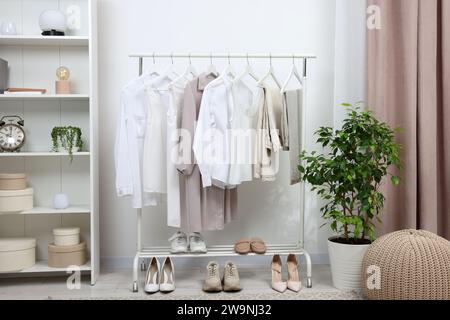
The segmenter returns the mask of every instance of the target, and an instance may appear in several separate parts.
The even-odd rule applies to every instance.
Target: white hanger
[[[258,77],[251,66],[249,60],[249,56],[247,52],[247,64],[244,70],[241,74],[236,77],[236,80],[244,79],[243,78],[248,75],[251,76],[256,82],[260,81]]]
[[[268,79],[270,76],[274,81],[275,83],[281,91],[281,86],[275,75],[274,70],[272,63],[272,57],[270,53],[270,67],[267,73],[258,81],[258,85],[262,85],[266,79]]]
[[[222,75],[223,77],[228,76],[229,76],[233,79],[237,78],[236,77],[236,74],[231,64],[230,55],[229,53],[228,55],[228,63],[224,70]]]
[[[285,82],[281,90],[281,92],[287,91],[286,90],[289,84],[293,77],[299,82],[302,87],[303,85],[302,77],[301,77],[295,64],[295,57],[296,56],[292,55],[292,65],[291,70],[286,81]]]
[[[219,75],[219,74],[216,68],[213,63],[212,57],[212,53],[210,53],[210,65],[208,66],[206,71],[207,75],[212,75],[216,77]]]
[[[170,77],[174,78],[179,76],[179,74],[175,71],[174,67],[173,52],[171,55],[171,63],[168,67],[162,74],[163,77]]]
[[[193,78],[197,76],[196,70],[192,64],[191,58],[191,54],[189,54],[189,64],[181,75],[174,80],[170,85],[171,86],[178,81],[183,79],[190,80]]]
[[[159,75],[159,71],[158,71],[155,59],[155,52],[153,52],[153,63],[150,68],[145,70],[142,76],[157,76]]]

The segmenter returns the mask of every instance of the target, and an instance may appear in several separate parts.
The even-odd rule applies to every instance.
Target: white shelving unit
[[[0,158],[3,157],[15,158],[26,157],[68,157],[69,155],[68,153],[62,152],[19,152],[15,153],[0,153]],[[73,157],[87,157],[91,155],[91,153],[89,152],[75,152],[77,153],[73,153]]]
[[[87,242],[90,260],[87,264],[81,267],[82,272],[90,274],[92,286],[96,282],[99,272],[99,250],[98,169],[98,132],[97,63],[97,0],[9,0],[0,2],[0,21],[15,21],[19,36],[0,36],[0,57],[9,63],[9,87],[44,88],[48,93],[41,95],[18,94],[10,95],[0,95],[0,116],[9,115],[19,115],[25,120],[26,142],[20,153],[0,153],[0,173],[25,172],[30,186],[35,190],[34,209],[16,214],[0,214],[0,237],[30,237],[38,239],[36,252],[37,262],[32,268],[13,273],[0,274],[0,277],[31,277],[41,275],[61,275],[66,269],[48,267],[47,247],[52,241],[52,230],[57,227],[66,226],[80,226],[82,239]],[[41,36],[38,21],[40,13],[49,9],[58,9],[64,12],[80,12],[78,28],[68,30],[65,36],[50,37]],[[68,154],[51,152],[52,142],[50,134],[53,127],[72,125],[82,128],[84,146],[82,152],[74,153],[72,162]],[[60,95],[55,93],[56,68],[63,65],[71,70],[72,94]],[[71,206],[64,210],[56,210],[52,208],[53,196],[61,192],[68,194]]]
[[[89,95],[83,94],[43,94],[39,95],[21,94],[14,94],[12,95],[0,95],[0,101],[4,101],[25,100],[54,100],[75,101],[79,100],[88,101],[89,99]]]

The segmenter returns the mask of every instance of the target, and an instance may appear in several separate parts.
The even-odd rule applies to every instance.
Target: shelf
[[[89,38],[82,36],[42,36],[38,35],[32,36],[24,36],[22,35],[10,36],[0,35],[0,45],[19,46],[86,46],[86,48],[89,44]]]
[[[70,155],[67,153],[47,152],[20,152],[16,153],[0,153],[0,157],[65,157]],[[76,157],[86,156],[90,156],[90,152],[76,152],[78,153],[73,153],[73,156]]]
[[[57,272],[64,273],[68,270],[65,268],[53,268],[48,266],[48,262],[43,260],[41,261],[37,261],[35,265],[33,267],[17,272],[18,274],[35,273],[48,273]],[[81,271],[90,271],[91,267],[90,262],[89,262],[84,265],[80,267]]]
[[[268,247],[266,253],[262,254],[251,253],[243,255],[239,254],[234,251],[233,247],[223,247],[219,248],[208,248],[208,253],[192,253],[170,254],[170,248],[144,248],[138,255],[142,258],[149,258],[154,257],[161,258],[169,256],[170,257],[198,258],[207,257],[211,258],[220,257],[235,257],[262,256],[272,256],[276,254],[283,256],[286,256],[290,254],[301,255],[304,253],[304,250],[300,248],[285,249],[281,249]]]
[[[79,94],[39,94],[41,95],[36,94],[32,95],[33,94],[15,94],[11,95],[7,94],[0,94],[0,101],[5,100],[70,100],[89,100],[89,95]]]
[[[90,206],[86,205],[79,205],[81,206],[76,206],[70,207],[66,209],[60,210],[52,208],[46,207],[36,207],[31,210],[20,212],[19,214],[25,215],[29,215],[50,214],[89,214],[90,212]]]

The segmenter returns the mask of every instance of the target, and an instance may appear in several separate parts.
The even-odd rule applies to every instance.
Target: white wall
[[[335,70],[335,102],[334,123],[335,127],[340,127],[346,114],[345,107],[339,105],[345,102],[353,103],[366,100],[366,17],[365,13],[366,9],[366,0],[336,0],[336,9]]]
[[[107,264],[122,264],[128,266],[135,249],[135,232],[136,218],[135,211],[130,209],[128,201],[117,199],[115,195],[114,178],[113,148],[120,89],[130,79],[137,74],[137,61],[126,57],[131,52],[190,52],[303,52],[316,54],[319,58],[309,65],[309,78],[308,149],[313,148],[312,130],[323,125],[333,125],[335,97],[335,64],[340,60],[335,55],[336,2],[328,0],[226,0],[149,0],[118,1],[114,0],[101,0],[99,4],[99,47],[101,170],[101,254]],[[241,236],[260,235],[273,242],[291,243],[299,234],[291,222],[295,210],[299,208],[298,188],[288,187],[285,179],[288,173],[284,167],[276,184],[262,185],[258,182],[243,187],[240,193],[240,219],[224,231],[206,235],[211,243],[231,244]],[[319,211],[320,204],[314,196],[308,196],[305,220],[305,246],[318,261],[326,257],[327,228],[319,229],[321,223]],[[164,208],[146,210],[145,229],[145,243],[157,245],[167,245],[167,239],[172,231],[164,226]],[[286,77],[291,61],[273,62],[281,80]],[[261,75],[268,67],[268,61],[252,62]],[[215,61],[220,69],[227,61]],[[209,61],[198,61],[199,69]],[[237,70],[242,63],[233,63]],[[187,62],[180,61],[179,69]],[[168,61],[158,60],[164,66]],[[260,217],[258,210],[264,211]],[[261,233],[255,234],[261,228]]]

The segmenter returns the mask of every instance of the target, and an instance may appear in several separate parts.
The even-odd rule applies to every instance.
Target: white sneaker
[[[189,242],[190,252],[193,253],[206,253],[207,251],[206,245],[203,238],[201,234],[197,232],[193,232],[195,233],[191,233],[189,237]]]
[[[186,253],[188,252],[188,248],[187,235],[183,232],[179,231],[173,235],[168,241],[172,242],[171,243],[171,253],[176,254],[182,253]]]
[[[167,257],[164,261],[163,265],[161,266],[160,277],[160,283],[159,287],[161,292],[166,293],[171,292],[175,290],[175,285],[174,268],[173,263],[170,257]]]
[[[151,260],[151,261],[147,270],[144,290],[148,293],[155,293],[159,291],[160,289],[159,281],[160,279],[160,265],[158,260],[154,256]]]

